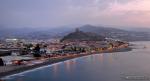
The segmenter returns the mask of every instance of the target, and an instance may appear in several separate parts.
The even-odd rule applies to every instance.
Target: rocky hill
[[[70,33],[62,38],[61,41],[72,41],[76,40],[80,41],[84,40],[93,41],[101,41],[105,40],[105,37],[99,35],[94,33],[89,32],[85,32],[81,31],[78,29],[76,29],[76,31],[72,33]]]

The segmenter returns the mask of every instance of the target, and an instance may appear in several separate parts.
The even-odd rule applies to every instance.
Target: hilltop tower
[[[76,27],[75,32],[80,32],[79,28],[77,28]]]

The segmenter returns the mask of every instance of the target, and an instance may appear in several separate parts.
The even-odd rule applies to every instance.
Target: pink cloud
[[[110,20],[110,24],[121,25],[137,26],[141,26],[148,27],[150,26],[150,0],[133,0],[126,4],[121,4],[117,2],[113,3],[110,4],[108,8],[101,13],[102,16],[106,16],[102,18],[105,18],[103,19],[107,18],[108,22],[108,25]]]

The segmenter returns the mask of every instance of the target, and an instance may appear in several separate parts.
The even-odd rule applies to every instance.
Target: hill
[[[130,31],[120,29],[105,27],[99,26],[85,25],[81,27],[80,26],[80,30],[86,32],[91,32],[104,36],[108,38],[118,39],[128,41],[145,41],[150,40],[150,34],[148,32],[144,32]]]
[[[150,33],[148,32],[141,32],[133,31],[132,29],[132,31],[120,29],[113,28],[100,26],[86,25],[78,27],[66,27],[50,28],[43,29],[37,28],[9,28],[1,27],[0,32],[0,39],[7,38],[16,38],[33,39],[46,39],[57,38],[61,38],[74,31],[74,28],[79,28],[81,31],[86,32],[90,32],[95,33],[101,36],[109,38],[119,39],[129,41],[149,41],[150,39]]]
[[[105,37],[95,34],[96,33],[86,32],[81,31],[78,29],[75,30],[77,31],[70,33],[62,38],[61,41],[81,41],[85,40],[90,41],[101,41],[105,40]]]

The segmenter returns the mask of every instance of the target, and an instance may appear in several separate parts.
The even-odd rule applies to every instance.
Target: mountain
[[[62,42],[65,41],[86,41],[84,40],[93,41],[101,41],[105,40],[105,37],[99,35],[94,33],[89,32],[85,32],[81,31],[78,29],[75,30],[77,31],[67,34],[69,35],[64,36],[61,40]]]
[[[118,39],[128,41],[145,41],[150,40],[150,34],[148,32],[144,32],[130,31],[120,29],[105,27],[99,26],[85,25],[81,27],[80,26],[80,30],[86,32],[93,32],[106,37],[109,38]]]
[[[36,29],[28,28],[14,28],[8,27],[10,28],[6,27],[1,27],[0,32],[0,39],[11,38],[22,38],[26,37],[28,33],[32,32],[32,31]]]
[[[124,29],[128,31],[133,31],[142,32],[146,32],[150,33],[150,28],[142,27],[132,27],[134,28],[130,27],[131,28],[127,27],[129,28]]]
[[[13,28],[1,27],[0,32],[0,39],[9,38],[16,38],[33,39],[46,39],[57,38],[61,38],[74,31],[75,28],[80,28],[78,29],[84,32],[90,32],[95,33],[101,36],[109,38],[119,39],[127,41],[146,41],[150,40],[150,33],[148,32],[133,31],[132,29],[132,31],[120,29],[113,28],[100,26],[86,25],[82,25],[84,26],[70,27],[65,27],[49,28],[45,28],[45,29],[41,27],[42,28],[28,28],[30,27],[22,28]]]
[[[0,32],[0,39],[11,38],[16,38],[31,39],[45,39],[56,38],[60,37],[59,38],[63,36],[68,34],[71,31],[70,28],[66,27],[68,28],[65,27],[55,28],[47,28],[45,29],[41,27],[42,28],[38,27],[40,28],[32,28],[28,27],[20,28],[13,27],[15,28],[7,27],[1,27]]]

